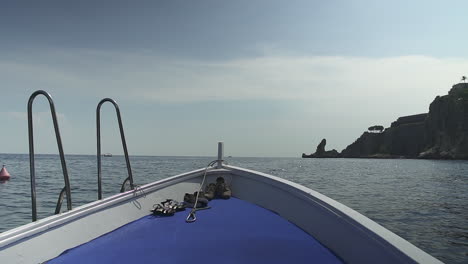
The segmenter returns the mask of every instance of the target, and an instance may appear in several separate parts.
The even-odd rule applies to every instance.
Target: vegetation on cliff
[[[368,131],[374,133],[381,133],[384,129],[384,127],[380,125],[374,125],[376,126],[372,126],[368,128]]]

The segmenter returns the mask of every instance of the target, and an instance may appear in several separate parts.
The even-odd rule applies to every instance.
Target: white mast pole
[[[224,143],[222,142],[218,142],[218,152],[217,163],[217,167],[218,169],[222,168],[223,159],[224,153],[223,154],[224,150]]]

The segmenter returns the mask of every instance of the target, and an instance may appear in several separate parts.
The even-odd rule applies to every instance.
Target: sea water
[[[355,159],[312,159],[290,158],[227,158],[227,164],[256,170],[284,178],[311,188],[350,207],[368,217],[442,261],[448,263],[468,263],[468,161],[397,160]],[[31,222],[31,205],[29,163],[29,156],[22,154],[0,154],[0,163],[6,164],[12,180],[0,185],[0,232]],[[205,167],[214,157],[165,157],[131,156],[131,164],[135,183],[141,185],[181,173]],[[65,186],[59,157],[55,155],[36,155],[36,187],[38,207],[38,217],[42,218],[53,215],[60,190]],[[74,207],[97,200],[97,178],[96,157],[84,155],[67,155],[66,160],[72,188],[72,199]],[[107,197],[119,192],[121,184],[128,175],[124,156],[102,157],[103,196]],[[61,208],[66,211],[66,200]]]

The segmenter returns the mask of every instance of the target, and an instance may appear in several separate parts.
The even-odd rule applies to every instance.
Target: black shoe
[[[203,192],[200,192],[196,206],[195,205],[196,200],[197,192],[196,192],[193,194],[186,193],[184,196],[184,203],[186,206],[187,207],[192,208],[196,207],[197,208],[206,207],[208,203],[208,199],[204,196]]]
[[[191,203],[195,203],[195,202],[197,195],[198,192],[194,192],[193,194],[185,193],[184,197],[184,201],[187,202]],[[198,199],[204,199],[206,200],[205,194],[204,192],[200,192],[199,196],[198,194]]]
[[[187,193],[185,193],[184,198],[184,202],[191,203],[195,203],[196,197],[195,195]]]

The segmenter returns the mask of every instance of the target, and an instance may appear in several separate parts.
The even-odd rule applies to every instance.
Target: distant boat
[[[114,156],[110,153],[106,153],[102,155],[105,157],[110,157]]]

